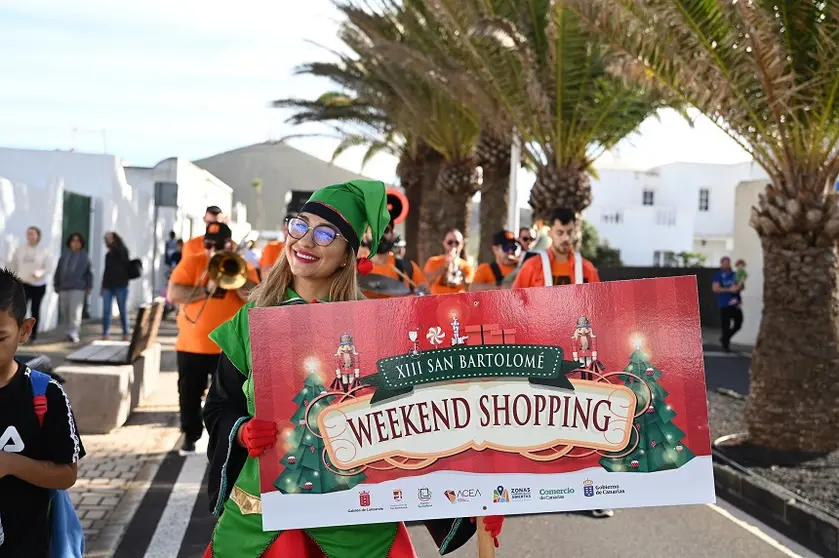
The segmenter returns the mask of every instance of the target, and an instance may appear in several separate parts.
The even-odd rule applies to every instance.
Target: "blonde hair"
[[[278,306],[283,302],[287,288],[292,286],[294,278],[285,250],[283,250],[276,264],[271,270],[268,276],[251,292],[249,300],[255,303],[256,307]],[[329,293],[329,301],[338,302],[360,300],[364,298],[359,288],[356,270],[356,257],[354,251],[348,247],[346,266],[341,267],[334,273]]]

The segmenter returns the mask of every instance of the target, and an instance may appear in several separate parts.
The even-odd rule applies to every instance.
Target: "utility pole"
[[[517,179],[518,173],[521,163],[521,148],[522,150],[521,140],[517,130],[513,129],[511,148],[511,156],[509,186],[508,224],[507,228],[515,234],[518,233],[520,218],[520,212],[518,206]]]

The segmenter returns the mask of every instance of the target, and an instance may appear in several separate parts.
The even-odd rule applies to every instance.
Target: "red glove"
[[[483,521],[485,531],[489,532],[493,538],[494,544],[497,549],[499,546],[498,537],[502,531],[504,516],[484,516]],[[475,523],[475,518],[471,518],[471,522]]]
[[[247,448],[248,452],[251,457],[258,457],[262,455],[265,450],[275,445],[278,432],[277,426],[274,422],[253,418],[243,424],[239,430],[239,438],[242,445]]]

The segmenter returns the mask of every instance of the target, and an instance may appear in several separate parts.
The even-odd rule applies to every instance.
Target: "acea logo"
[[[479,489],[461,489],[455,490],[449,489],[443,493],[452,504],[460,502],[463,503],[469,502],[476,498],[482,497]]]
[[[587,479],[583,481],[584,497],[592,497],[595,495],[594,490],[594,483],[591,479]]]
[[[499,485],[494,489],[493,494],[493,503],[506,503],[510,501],[509,491],[503,486]]]

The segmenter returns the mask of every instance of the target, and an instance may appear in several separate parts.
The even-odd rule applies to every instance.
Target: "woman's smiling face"
[[[288,240],[285,247],[286,255],[293,273],[295,277],[311,279],[327,279],[337,272],[340,267],[346,263],[348,243],[344,237],[340,235],[336,227],[321,217],[310,213],[302,213],[288,222]],[[325,228],[329,229],[334,235],[334,240],[326,246],[322,245],[329,239],[329,232]],[[315,229],[317,229],[317,243],[315,239]]]

